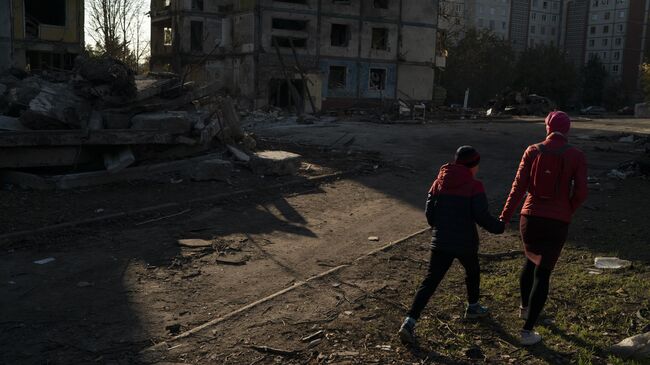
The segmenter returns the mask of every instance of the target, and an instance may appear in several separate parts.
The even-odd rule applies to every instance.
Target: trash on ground
[[[379,237],[375,236],[369,236],[368,239],[368,241],[379,241]]]
[[[633,143],[635,139],[634,135],[629,135],[627,136],[626,136],[619,138],[618,142],[629,143]]]
[[[644,333],[629,337],[614,345],[609,350],[620,356],[624,357],[642,359],[646,359],[650,358],[650,332]]]
[[[50,257],[43,259],[34,261],[35,264],[43,265],[51,262],[55,261],[55,258],[51,257]]]
[[[605,269],[617,269],[629,267],[633,264],[631,261],[620,259],[616,257],[595,257],[594,263],[596,268]]]
[[[320,330],[307,336],[302,338],[301,341],[304,342],[310,342],[318,338],[322,337],[325,333],[325,331],[324,330]]]

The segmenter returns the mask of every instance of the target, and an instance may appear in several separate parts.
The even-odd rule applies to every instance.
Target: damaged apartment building
[[[35,70],[48,68],[59,69],[72,69],[75,57],[83,51],[84,29],[84,0],[1,0],[0,5],[0,70],[12,67]]]
[[[422,101],[431,100],[434,87],[434,67],[436,55],[437,0],[232,0],[228,1],[188,0],[153,0],[151,4],[151,68],[155,71],[172,71],[186,76],[191,80],[216,83],[241,100],[247,100],[253,108],[268,105],[287,107],[297,104],[304,110],[347,107],[357,105],[373,105],[399,98]]]

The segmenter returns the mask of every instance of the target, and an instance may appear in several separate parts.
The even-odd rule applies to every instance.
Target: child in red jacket
[[[485,191],[482,183],[474,178],[479,170],[480,155],[472,146],[462,146],[456,151],[455,162],[443,165],[428,194],[425,213],[428,222],[433,228],[433,234],[430,264],[427,275],[418,289],[411,307],[398,333],[402,342],[412,344],[415,340],[415,324],[427,303],[455,259],[465,267],[468,303],[465,313],[465,318],[478,318],[487,315],[488,309],[479,304],[480,278],[480,270],[478,256],[479,239],[476,224],[495,234],[503,233],[505,226],[503,222],[490,215]]]

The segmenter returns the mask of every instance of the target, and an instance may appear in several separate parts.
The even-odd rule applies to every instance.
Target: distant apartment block
[[[565,51],[566,56],[575,66],[579,67],[585,62],[585,54],[586,38],[589,4],[590,0],[573,0],[564,2],[563,13],[563,20],[561,31],[560,47]]]
[[[288,106],[291,102],[293,90],[297,90],[303,100],[305,110],[311,108],[310,97],[316,108],[351,105],[355,103],[407,98],[415,100],[432,100],[436,46],[438,2],[431,0],[267,0],[249,1],[153,0],[152,5],[151,69],[190,73],[192,79],[216,82],[231,93],[253,101],[256,107],[265,105]]]
[[[637,89],[639,80],[639,65],[642,61],[645,45],[645,36],[648,25],[647,20],[649,0],[591,0],[589,5],[586,35],[586,51],[584,55],[584,63],[592,57],[597,57],[602,61],[610,75],[620,78],[626,91],[632,91]]]
[[[562,10],[561,1],[553,0],[532,0],[529,17],[528,47],[532,47],[536,45],[547,45],[558,46],[560,38],[562,17]]]
[[[520,52],[529,47],[533,47],[539,45],[550,45],[559,46],[562,32],[563,12],[562,1],[552,0],[512,0],[511,15],[511,22],[509,38],[515,51]]]
[[[468,14],[468,19],[467,23],[477,29],[487,29],[504,39],[508,39],[510,26],[510,16],[511,0],[467,0]]]
[[[454,43],[463,38],[466,30],[468,27],[468,16],[466,0],[439,0],[438,25],[438,31],[442,34],[443,38],[447,40],[451,43]]]

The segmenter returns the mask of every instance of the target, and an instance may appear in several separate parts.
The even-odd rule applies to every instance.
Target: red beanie
[[[549,133],[558,132],[563,134],[567,134],[570,129],[571,121],[568,115],[561,111],[554,111],[549,113],[545,120],[545,123],[548,128]]]

